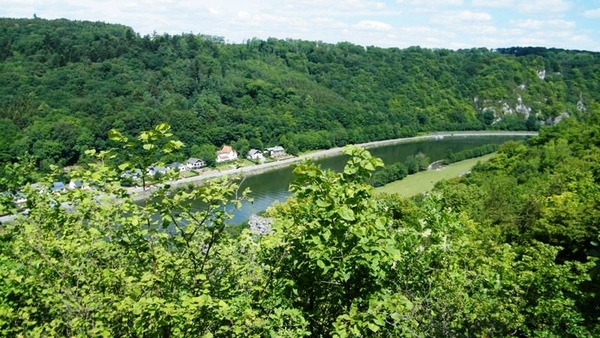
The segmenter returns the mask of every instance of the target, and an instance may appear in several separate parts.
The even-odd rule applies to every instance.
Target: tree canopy
[[[169,123],[178,139],[188,145],[180,156],[200,156],[191,150],[251,141],[267,146],[282,145],[286,148],[301,151],[413,135],[421,131],[479,129],[537,129],[540,123],[551,123],[565,112],[572,116],[583,115],[586,107],[598,101],[600,53],[534,48],[446,50],[442,49],[364,47],[345,42],[332,44],[315,41],[268,39],[252,39],[240,44],[226,43],[219,37],[190,34],[140,36],[127,26],[84,21],[2,18],[0,22],[0,120],[5,131],[0,137],[0,161],[9,162],[26,153],[32,154],[45,169],[51,164],[66,165],[81,162],[86,149],[104,150],[114,145],[105,136],[113,127],[131,137],[162,122]]]
[[[27,186],[29,214],[0,227],[0,331],[3,336],[81,336],[232,337],[477,336],[596,336],[600,334],[597,263],[592,250],[600,232],[598,220],[598,168],[600,120],[591,116],[583,123],[567,119],[524,144],[508,142],[490,162],[477,166],[469,176],[440,184],[431,194],[410,200],[394,195],[375,195],[367,180],[383,162],[359,147],[347,146],[348,161],[342,172],[325,171],[309,161],[296,166],[291,198],[269,210],[270,224],[259,233],[247,228],[239,232],[228,231],[231,212],[245,196],[234,181],[221,178],[191,190],[169,191],[168,185],[161,185],[140,203],[136,203],[120,184],[119,168],[156,158],[181,146],[165,123],[143,132],[134,141],[113,130],[110,138],[121,146],[107,151],[87,151],[96,161],[70,173],[98,190],[75,189],[60,195],[46,194]],[[5,171],[18,178],[29,166],[6,165]],[[192,208],[192,200],[202,200],[204,207]],[[127,165],[117,164],[126,157]]]

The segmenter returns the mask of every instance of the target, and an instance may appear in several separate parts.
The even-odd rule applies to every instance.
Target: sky
[[[395,47],[404,48],[411,46],[456,49],[479,47],[493,48],[517,46],[537,46],[596,51],[600,51],[600,0],[378,0],[149,0],[0,0],[0,17],[32,18],[34,14],[43,19],[63,18],[117,23],[129,26],[142,35],[167,33],[171,34],[190,33],[219,36],[231,43],[240,43],[252,38],[266,39],[270,37],[308,40],[332,43],[345,41],[364,46]]]

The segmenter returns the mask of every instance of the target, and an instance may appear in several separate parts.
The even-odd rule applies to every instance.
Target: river
[[[345,166],[346,156],[339,154],[340,148],[335,148],[283,161],[279,163],[268,163],[260,166],[240,168],[198,177],[198,176],[173,182],[172,186],[182,186],[196,183],[202,180],[226,174],[232,175],[247,174],[241,185],[241,190],[249,188],[251,192],[249,196],[253,202],[244,201],[240,209],[235,211],[231,223],[238,224],[248,219],[250,215],[258,213],[265,210],[276,201],[284,201],[290,194],[288,188],[293,179],[293,165],[287,165],[306,158],[328,156],[314,161],[323,168],[339,171]],[[364,144],[373,155],[379,157],[387,164],[405,161],[408,156],[417,154],[421,152],[430,158],[431,162],[443,159],[451,151],[456,152],[486,144],[494,143],[500,144],[510,140],[521,140],[535,133],[519,132],[498,132],[495,136],[485,132],[458,132],[452,133],[434,134],[407,139],[380,141]],[[0,216],[0,224],[14,219],[14,215]],[[141,188],[131,188],[129,192],[135,195],[141,193]],[[268,170],[257,174],[256,170]],[[440,140],[435,138],[444,135]],[[277,169],[272,168],[283,165]],[[137,195],[138,199],[144,197]]]
[[[448,137],[438,140],[428,140],[405,143],[400,143],[371,148],[368,149],[373,155],[382,159],[386,165],[398,162],[404,162],[408,156],[417,154],[421,152],[428,156],[432,162],[443,159],[450,151],[457,152],[467,149],[491,143],[500,144],[510,140],[524,139],[524,136],[471,136],[467,137]],[[248,219],[251,214],[255,214],[265,210],[276,201],[284,201],[290,194],[288,188],[293,179],[293,166],[276,169],[247,177],[242,181],[241,189],[250,188],[251,192],[248,196],[252,198],[252,203],[244,202],[241,208],[234,213],[232,223],[238,224]],[[342,171],[346,161],[346,155],[337,155],[331,157],[315,160],[322,168]]]

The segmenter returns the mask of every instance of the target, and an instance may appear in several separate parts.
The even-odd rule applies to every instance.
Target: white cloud
[[[554,29],[558,30],[573,29],[576,27],[576,23],[572,21],[567,21],[558,19],[548,20],[543,20],[528,19],[524,20],[513,21],[513,25],[516,27],[532,30],[549,30]]]
[[[416,6],[438,7],[445,6],[458,6],[463,5],[463,0],[397,0],[396,2],[399,4],[411,5]]]
[[[327,10],[340,13],[341,12],[376,11],[381,11],[386,9],[387,7],[385,3],[380,1],[358,0],[285,0],[280,3],[276,2],[272,5],[279,8],[282,4],[284,8],[287,8],[293,10],[301,10],[313,12]]]
[[[520,0],[522,1],[514,0],[472,0],[471,2],[473,6],[477,7],[500,8],[515,10],[522,13],[536,14],[551,13],[561,13],[570,9],[573,5],[567,0]]]
[[[567,1],[563,0],[529,0],[527,1],[521,1],[517,3],[517,9],[522,12],[529,13],[537,13],[535,14],[544,13],[559,13],[567,11],[571,7],[571,3]]]
[[[509,7],[513,5],[512,1],[510,0],[472,0],[472,5],[478,7],[483,7],[498,8]]]
[[[392,26],[386,23],[378,21],[367,20],[363,20],[354,26],[354,27],[358,29],[364,30],[377,31],[387,31],[392,30]]]
[[[341,21],[330,18],[322,17],[318,17],[311,20],[312,23],[317,25],[321,27],[340,28],[344,28],[348,25]]]
[[[465,25],[474,22],[484,22],[492,20],[492,16],[485,12],[474,12],[467,10],[461,12],[450,14],[439,14],[431,16],[430,22],[439,25]]]
[[[598,9],[594,9],[588,10],[582,13],[583,16],[587,18],[594,19],[600,19],[600,8],[596,8]]]
[[[463,11],[454,16],[454,19],[460,21],[488,21],[492,19],[491,15],[485,12],[473,12],[466,10],[468,11]]]
[[[187,32],[221,36],[227,41],[238,43],[253,37],[264,39],[269,37],[301,39],[330,42],[347,41],[363,45],[408,47],[414,45],[436,48],[496,47],[526,45],[593,50],[600,51],[600,37],[597,33],[598,27],[592,20],[600,18],[599,0],[592,6],[585,1],[561,0],[259,0],[255,1],[239,0],[24,0],[0,0],[0,17],[32,17],[34,12],[43,19],[63,18],[98,21],[128,25],[141,34],[162,33],[176,34]]]
[[[420,37],[430,36],[438,38],[453,38],[457,35],[449,31],[445,30],[434,29],[429,27],[423,26],[411,26],[407,27],[403,27],[399,29],[399,32],[403,33],[405,36]]]
[[[499,31],[498,30],[495,26],[489,25],[468,25],[470,26],[465,26],[461,27],[462,31],[476,35],[491,35],[495,34]]]

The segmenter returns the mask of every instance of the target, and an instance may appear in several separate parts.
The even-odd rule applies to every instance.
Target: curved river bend
[[[386,165],[405,161],[408,156],[417,154],[421,152],[430,158],[431,162],[442,159],[451,151],[456,153],[463,150],[491,143],[500,144],[510,140],[524,140],[524,136],[471,136],[467,137],[449,137],[439,140],[429,140],[392,144],[368,149],[371,154],[382,159]],[[283,202],[290,194],[288,187],[294,177],[292,173],[293,166],[289,166],[246,177],[242,182],[240,191],[250,187],[249,197],[253,199],[252,203],[245,201],[240,209],[235,211],[231,223],[238,224],[248,219],[251,214],[255,214],[265,210],[276,201]],[[323,168],[338,171],[342,170],[346,161],[346,155],[338,155],[314,161]]]

